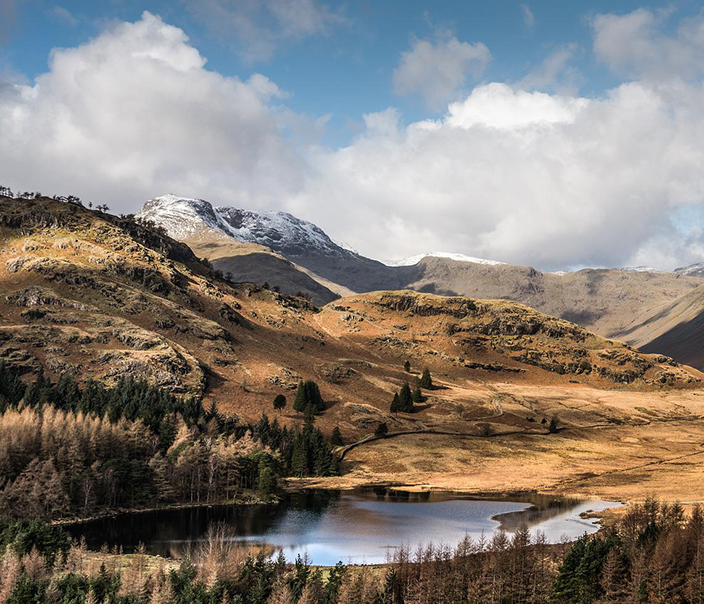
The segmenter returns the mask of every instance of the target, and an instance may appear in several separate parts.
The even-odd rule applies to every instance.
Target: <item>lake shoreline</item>
[[[280,499],[277,495],[267,499],[254,495],[228,500],[224,500],[208,502],[183,502],[154,506],[134,508],[119,508],[113,509],[83,517],[69,518],[63,518],[52,521],[50,524],[58,526],[73,526],[116,517],[125,515],[142,514],[165,511],[196,509],[215,507],[234,506],[263,506],[274,505],[280,503]]]
[[[558,543],[566,539],[574,541],[584,534],[599,532],[603,510],[619,504],[611,501],[595,502],[543,496],[527,493],[479,498],[467,493],[423,489],[414,491],[402,490],[400,485],[382,489],[375,485],[366,489],[297,489],[284,494],[280,500],[258,501],[250,498],[244,506],[231,502],[172,506],[134,512],[122,512],[64,524],[74,539],[85,540],[89,549],[94,550],[105,545],[131,551],[143,542],[149,554],[174,559],[182,559],[205,538],[213,524],[227,526],[233,540],[245,547],[264,547],[283,551],[289,561],[309,553],[314,566],[332,566],[339,560],[352,564],[385,564],[397,547],[413,547],[425,543],[457,543],[466,535],[479,539],[503,530],[512,535],[520,526],[527,526],[532,534],[544,533],[549,543]]]

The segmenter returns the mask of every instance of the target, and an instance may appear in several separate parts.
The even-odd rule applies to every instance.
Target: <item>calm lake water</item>
[[[312,492],[290,495],[277,506],[218,506],[128,514],[66,527],[74,537],[85,537],[88,547],[98,549],[104,544],[122,546],[125,552],[133,551],[139,543],[144,543],[149,553],[179,558],[204,538],[212,523],[225,523],[232,529],[234,540],[282,549],[288,561],[306,553],[315,565],[332,565],[339,561],[347,563],[382,563],[400,545],[415,546],[428,543],[456,545],[467,533],[473,537],[488,536],[501,528],[511,533],[524,523],[534,532],[542,530],[551,543],[566,538],[572,540],[598,529],[597,521],[581,519],[580,514],[588,510],[599,511],[619,505],[613,502],[568,500],[534,496],[524,500],[478,500],[451,493],[410,493],[378,489],[337,492]]]

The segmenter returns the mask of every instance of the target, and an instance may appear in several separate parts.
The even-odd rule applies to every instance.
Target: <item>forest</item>
[[[499,531],[493,537],[474,540],[467,536],[455,547],[440,544],[398,549],[386,565],[375,566],[346,566],[341,563],[331,568],[314,568],[305,558],[287,562],[282,554],[254,553],[229,537],[226,526],[213,526],[202,544],[180,563],[151,558],[141,550],[128,557],[87,551],[80,543],[70,543],[60,527],[43,525],[40,521],[5,521],[0,527],[0,548],[4,549],[0,572],[0,603],[49,602],[59,604],[428,604],[557,604],[656,603],[692,604],[704,602],[704,514],[698,505],[686,515],[681,505],[650,501],[633,506],[607,529],[572,543],[549,545],[541,534],[532,535],[526,527],[511,535]]]
[[[67,517],[87,517],[103,511],[179,503],[215,503],[249,498],[270,499],[276,490],[277,479],[282,476],[330,475],[337,473],[337,465],[327,441],[309,418],[302,427],[288,428],[263,416],[255,426],[241,423],[235,418],[221,415],[214,406],[207,410],[195,398],[178,398],[145,382],[125,378],[110,388],[91,381],[81,387],[69,376],[63,376],[54,384],[41,372],[28,384],[0,364],[0,512],[5,515],[48,520]]]

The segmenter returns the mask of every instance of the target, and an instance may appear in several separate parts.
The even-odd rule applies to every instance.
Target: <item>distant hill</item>
[[[657,351],[674,357],[684,363],[699,368],[704,368],[704,285],[703,285],[672,303],[658,310],[617,335],[623,340],[627,340],[647,352]]]

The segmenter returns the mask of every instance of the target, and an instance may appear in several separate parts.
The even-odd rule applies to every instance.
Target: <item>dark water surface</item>
[[[590,510],[597,512],[619,504],[613,502],[568,500],[545,497],[515,498],[503,500],[478,500],[451,493],[412,493],[378,489],[337,492],[319,491],[288,495],[280,504],[267,506],[216,506],[126,514],[66,527],[75,538],[85,537],[90,549],[98,549],[104,544],[121,547],[130,553],[142,542],[149,553],[175,557],[182,556],[204,539],[210,525],[225,522],[232,530],[234,540],[283,550],[288,561],[306,553],[314,564],[330,565],[340,561],[347,563],[384,563],[395,547],[408,544],[411,548],[427,543],[456,545],[467,533],[473,537],[489,536],[501,528],[510,533],[525,523],[533,532],[543,531],[551,543],[566,538],[571,540],[599,529],[596,520],[579,518],[581,513]]]

